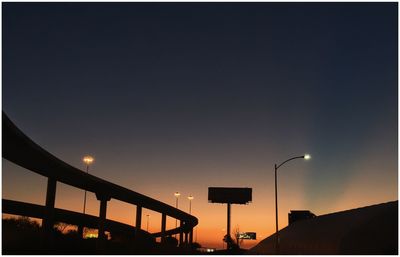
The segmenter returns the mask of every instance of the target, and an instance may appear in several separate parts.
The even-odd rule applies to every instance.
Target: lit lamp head
[[[87,165],[89,166],[92,162],[93,164],[94,158],[90,156],[86,156],[83,158],[83,162]]]
[[[189,196],[188,197],[188,198],[190,201],[194,199],[195,198],[191,195]]]
[[[311,159],[311,155],[309,154],[305,154],[304,157],[305,160],[307,160]]]
[[[175,192],[174,195],[174,196],[178,198],[181,194],[179,192]]]

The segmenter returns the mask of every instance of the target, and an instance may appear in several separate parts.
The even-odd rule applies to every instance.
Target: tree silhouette
[[[234,229],[234,237],[236,240],[236,244],[234,244],[234,248],[239,248],[240,250],[240,245],[243,240],[243,239],[238,238],[240,237],[240,229],[239,225],[235,225],[237,226]]]
[[[2,219],[2,232],[3,254],[31,254],[37,252],[41,243],[42,235],[41,231],[41,227],[38,222],[32,220],[27,217],[20,217],[14,218],[14,217]]]

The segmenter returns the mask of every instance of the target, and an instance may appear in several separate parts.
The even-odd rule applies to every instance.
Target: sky
[[[2,109],[26,135],[55,156],[80,169],[86,170],[81,158],[87,154],[94,156],[95,162],[90,168],[91,174],[175,206],[174,192],[180,191],[179,208],[189,212],[188,195],[193,195],[192,214],[200,219],[194,239],[204,246],[221,248],[226,229],[226,205],[207,203],[208,186],[253,188],[253,200],[249,205],[232,205],[232,230],[257,232],[257,241],[244,241],[243,247],[248,248],[275,232],[274,166],[291,157],[309,153],[313,157],[308,162],[297,158],[278,169],[279,228],[287,227],[289,210],[309,210],[318,215],[390,201],[398,200],[398,3],[56,3],[2,3]],[[41,204],[45,203],[46,178],[19,167],[3,159],[2,166],[2,198]],[[83,191],[57,183],[56,207],[81,212],[83,203]],[[112,199],[108,205],[107,218],[133,225],[135,220],[135,207]],[[144,209],[143,220],[149,214],[149,232],[161,230],[161,214]],[[88,214],[99,215],[99,203],[91,192],[88,196],[87,209]],[[175,228],[175,220],[167,218],[167,228]]]

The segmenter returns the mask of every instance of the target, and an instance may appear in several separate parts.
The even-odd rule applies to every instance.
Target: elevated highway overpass
[[[15,125],[3,111],[2,116],[2,128],[3,148],[2,157],[13,163],[40,175],[47,177],[46,204],[43,206],[3,199],[3,213],[14,214],[40,218],[44,221],[42,225],[45,233],[49,233],[52,229],[55,222],[59,221],[86,227],[96,227],[99,231],[99,240],[105,240],[105,231],[114,231],[127,232],[132,231],[136,237],[147,232],[141,229],[142,219],[142,207],[156,212],[161,213],[161,230],[150,235],[155,238],[160,237],[162,242],[169,235],[179,234],[179,241],[180,245],[191,244],[193,240],[193,228],[199,223],[197,218],[174,207],[152,198],[89,174],[68,164],[51,154],[34,142],[19,129]],[[94,193],[100,202],[99,217],[55,208],[56,190],[58,181],[74,187]],[[136,206],[136,217],[135,226],[133,226],[106,219],[107,207],[107,202],[111,199],[116,199]],[[179,227],[174,229],[166,230],[166,220],[167,216],[179,220]]]

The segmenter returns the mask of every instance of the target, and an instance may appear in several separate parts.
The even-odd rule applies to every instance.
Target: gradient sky
[[[38,144],[56,156],[77,168],[84,169],[81,159],[84,154],[92,154],[96,159],[89,173],[170,204],[175,205],[174,191],[182,192],[178,207],[188,211],[188,194],[194,195],[192,213],[200,219],[196,237],[203,246],[221,247],[226,225],[226,205],[207,203],[207,187],[213,186],[253,187],[253,202],[248,205],[233,205],[232,210],[232,229],[238,226],[241,231],[256,231],[260,240],[272,234],[275,228],[273,166],[291,157],[309,152],[313,157],[311,161],[295,160],[279,169],[279,207],[280,229],[287,225],[287,213],[293,209],[308,209],[319,215],[398,199],[398,3],[145,3],[61,3],[2,3],[3,46],[2,95],[3,109],[19,128]],[[46,178],[18,167],[3,159],[2,185],[4,198],[44,204]],[[82,211],[83,191],[58,183],[56,207]],[[135,207],[115,200],[110,200],[107,217],[134,225]],[[161,230],[161,215],[144,209],[143,215],[150,214],[150,231]],[[89,194],[87,210],[97,216],[99,205],[93,194]],[[169,217],[167,227],[175,227],[175,221]],[[244,248],[252,245],[257,242],[244,242]]]

